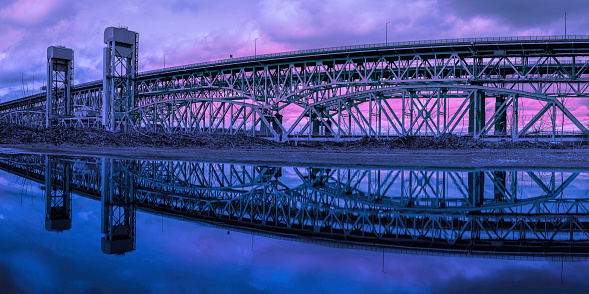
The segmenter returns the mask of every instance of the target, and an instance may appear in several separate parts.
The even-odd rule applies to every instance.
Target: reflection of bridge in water
[[[439,255],[466,255],[502,258],[585,260],[589,255],[589,224],[588,197],[584,189],[576,190],[578,185],[586,185],[587,172],[571,171],[550,172],[506,170],[502,171],[376,170],[357,168],[322,168],[276,167],[192,162],[100,159],[66,159],[35,155],[17,155],[0,160],[0,169],[44,184],[47,203],[46,226],[48,230],[68,230],[71,226],[71,192],[102,201],[102,251],[119,254],[135,249],[135,209],[237,231],[339,247]]]

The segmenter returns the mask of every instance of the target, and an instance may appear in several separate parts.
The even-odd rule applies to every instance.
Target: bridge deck
[[[568,35],[566,36],[534,36],[512,37],[466,38],[380,43],[361,45],[332,47],[292,51],[235,58],[196,63],[153,70],[144,71],[139,73],[139,80],[146,78],[163,77],[170,74],[188,73],[197,70],[218,70],[226,68],[236,68],[262,64],[272,64],[316,60],[327,57],[332,58],[348,58],[362,56],[375,56],[379,55],[427,53],[435,54],[453,52],[479,52],[483,56],[505,50],[505,54],[521,54],[525,52],[531,52],[544,53],[548,51],[556,52],[589,52],[589,35]],[[0,111],[10,109],[44,100],[47,93],[44,92],[0,103]],[[102,87],[102,80],[96,80],[72,86],[75,91],[80,91],[92,88]]]

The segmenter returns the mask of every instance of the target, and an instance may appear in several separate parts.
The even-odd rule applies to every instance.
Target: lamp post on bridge
[[[259,37],[255,39],[255,52],[254,56],[256,59],[257,55],[257,40],[260,39]]]
[[[386,22],[385,27],[385,42],[387,46],[388,44],[388,24],[391,22]]]
[[[165,62],[165,58],[167,54],[164,54],[163,61],[163,65],[164,71],[166,67]]]
[[[566,24],[567,20],[567,12],[565,12],[565,20],[564,18],[565,22],[564,29],[565,39],[567,35],[567,25],[566,27],[567,23]]]

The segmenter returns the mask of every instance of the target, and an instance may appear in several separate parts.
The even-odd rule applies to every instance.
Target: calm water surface
[[[589,222],[589,170],[391,170],[385,169],[272,166],[174,161],[55,157],[36,154],[0,155],[0,282],[3,293],[208,293],[452,293],[467,291],[517,293],[588,292]]]

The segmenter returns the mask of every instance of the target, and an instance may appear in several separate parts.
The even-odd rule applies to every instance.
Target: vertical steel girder
[[[103,59],[104,69],[103,80],[102,123],[109,131],[122,130],[126,130],[134,116],[128,112],[135,107],[135,102],[136,82],[138,75],[138,45],[139,37],[138,33],[122,28],[109,27],[105,30],[104,37],[104,43],[108,46],[104,48]]]
[[[46,118],[45,126],[49,127],[57,123],[60,118],[66,117],[72,115],[72,99],[71,90],[73,81],[74,69],[74,53],[72,49],[67,48],[60,46],[50,46],[47,50],[47,80],[46,113]]]

